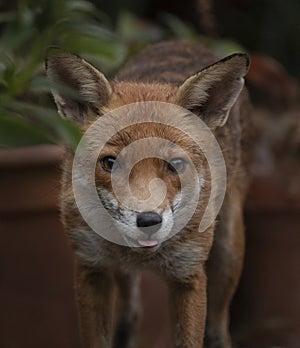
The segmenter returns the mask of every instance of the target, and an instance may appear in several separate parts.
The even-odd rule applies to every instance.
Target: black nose
[[[149,211],[151,212],[144,212],[140,213],[137,217],[137,226],[142,228],[143,227],[152,227],[148,229],[146,230],[151,233],[155,233],[161,226],[162,219],[160,215],[157,213],[153,212]]]

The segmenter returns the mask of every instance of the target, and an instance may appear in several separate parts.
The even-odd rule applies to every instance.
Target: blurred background
[[[247,235],[247,246],[244,270],[239,288],[232,305],[232,329],[236,347],[263,348],[279,347],[300,348],[300,108],[299,104],[300,54],[300,2],[296,0],[194,0],[179,1],[163,0],[109,0],[80,1],[64,0],[0,0],[0,258],[0,348],[79,348],[76,311],[73,290],[72,256],[59,219],[59,188],[60,167],[64,145],[75,148],[81,136],[79,129],[72,123],[59,117],[49,92],[51,85],[45,78],[44,65],[45,52],[49,46],[56,45],[84,57],[110,78],[128,58],[150,43],[166,39],[185,39],[202,42],[221,57],[237,51],[248,51],[252,62],[247,82],[254,108],[253,116],[258,135],[253,146],[256,150],[256,162],[253,168],[254,180],[250,191],[245,214]],[[153,274],[145,274],[142,281],[144,314],[139,335],[139,348],[171,348],[167,300],[168,294],[164,283]]]

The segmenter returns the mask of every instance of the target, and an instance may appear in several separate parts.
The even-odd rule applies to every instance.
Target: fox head
[[[135,103],[140,103],[137,119],[128,126],[116,132],[108,139],[98,155],[95,171],[95,183],[98,196],[105,208],[113,218],[113,223],[109,228],[118,230],[127,245],[146,247],[156,249],[165,240],[173,235],[176,213],[180,221],[190,206],[190,198],[198,184],[200,192],[200,200],[197,204],[197,212],[191,220],[194,225],[200,224],[198,220],[204,205],[208,200],[211,176],[205,155],[197,145],[197,141],[186,135],[194,126],[190,114],[196,115],[198,120],[202,120],[213,133],[226,124],[229,114],[243,87],[249,64],[247,54],[236,54],[221,60],[216,63],[185,79],[180,86],[158,83],[141,83],[137,81],[116,81],[109,82],[103,74],[90,64],[77,56],[62,51],[54,48],[48,55],[46,67],[48,76],[53,82],[65,86],[52,91],[59,112],[61,116],[75,120],[85,132],[96,120],[100,124],[99,133],[95,132],[93,136],[97,138],[110,127],[116,127],[122,119],[122,112],[116,112],[111,124],[104,123],[101,129],[101,117]],[[157,102],[180,107],[181,111],[163,107],[158,112],[155,106],[150,111],[142,105],[146,102]],[[64,200],[70,200],[69,205],[74,207],[69,180],[63,190]],[[176,127],[170,126],[169,122],[172,118],[176,119]],[[82,225],[77,216],[74,221]],[[199,132],[198,137],[200,141],[202,136]],[[79,215],[73,209],[72,214]],[[156,118],[152,119],[154,113]]]

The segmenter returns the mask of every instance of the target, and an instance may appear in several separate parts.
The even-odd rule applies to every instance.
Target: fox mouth
[[[137,240],[138,245],[145,248],[153,248],[157,246],[158,246],[159,242],[156,240]]]
[[[148,250],[154,251],[157,250],[160,246],[162,242],[158,239],[147,239],[147,237],[143,239],[141,238],[134,238],[127,236],[126,235],[127,245],[127,246],[133,249],[139,251],[139,250],[143,251]]]

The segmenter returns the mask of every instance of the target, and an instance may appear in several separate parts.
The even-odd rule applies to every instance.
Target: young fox
[[[174,347],[187,348],[214,347],[225,348],[232,347],[229,332],[229,306],[241,272],[244,249],[243,222],[243,207],[249,181],[249,171],[251,156],[250,108],[243,78],[248,71],[249,61],[247,54],[235,54],[218,61],[209,51],[198,44],[186,42],[162,42],[148,47],[126,64],[113,81],[109,82],[101,72],[79,57],[54,49],[49,52],[46,65],[48,78],[76,90],[80,98],[76,98],[60,90],[52,92],[60,114],[77,122],[85,132],[96,121],[101,125],[101,118],[122,106],[138,102],[162,102],[177,105],[187,110],[187,116],[177,115],[177,129],[163,123],[174,115],[160,114],[161,122],[138,122],[116,132],[100,151],[94,174],[98,198],[115,221],[110,227],[100,226],[108,234],[116,228],[124,238],[132,241],[127,246],[114,243],[93,231],[82,217],[76,204],[72,184],[72,168],[74,153],[68,149],[64,160],[61,201],[62,217],[75,254],[75,275],[82,344],[82,348],[134,347],[134,334],[139,310],[138,302],[139,273],[145,269],[157,272],[164,277],[169,285],[174,337]],[[191,138],[181,131],[181,127],[193,127],[191,116],[204,122],[217,139],[225,159],[227,174],[227,188],[222,207],[214,221],[203,231],[199,233],[199,225],[205,209],[214,179],[210,172],[207,160]],[[118,157],[136,141],[150,138],[159,139],[177,144],[184,152],[179,151],[177,146],[159,145],[163,158],[146,157],[133,165],[128,179],[132,194],[144,202],[143,208],[134,210],[121,202],[127,198],[115,195],[112,183],[113,172],[120,176],[123,169],[121,164],[116,165]],[[174,217],[180,205],[182,184],[192,179],[190,159],[194,164],[200,183],[199,201],[189,221],[175,235],[171,233]],[[152,180],[159,178],[166,187],[164,198],[154,207],[147,204]],[[120,289],[118,297],[119,308],[116,334],[112,334],[115,289]],[[143,152],[147,146],[143,143],[137,147],[137,152]],[[109,127],[106,121],[102,128]]]

